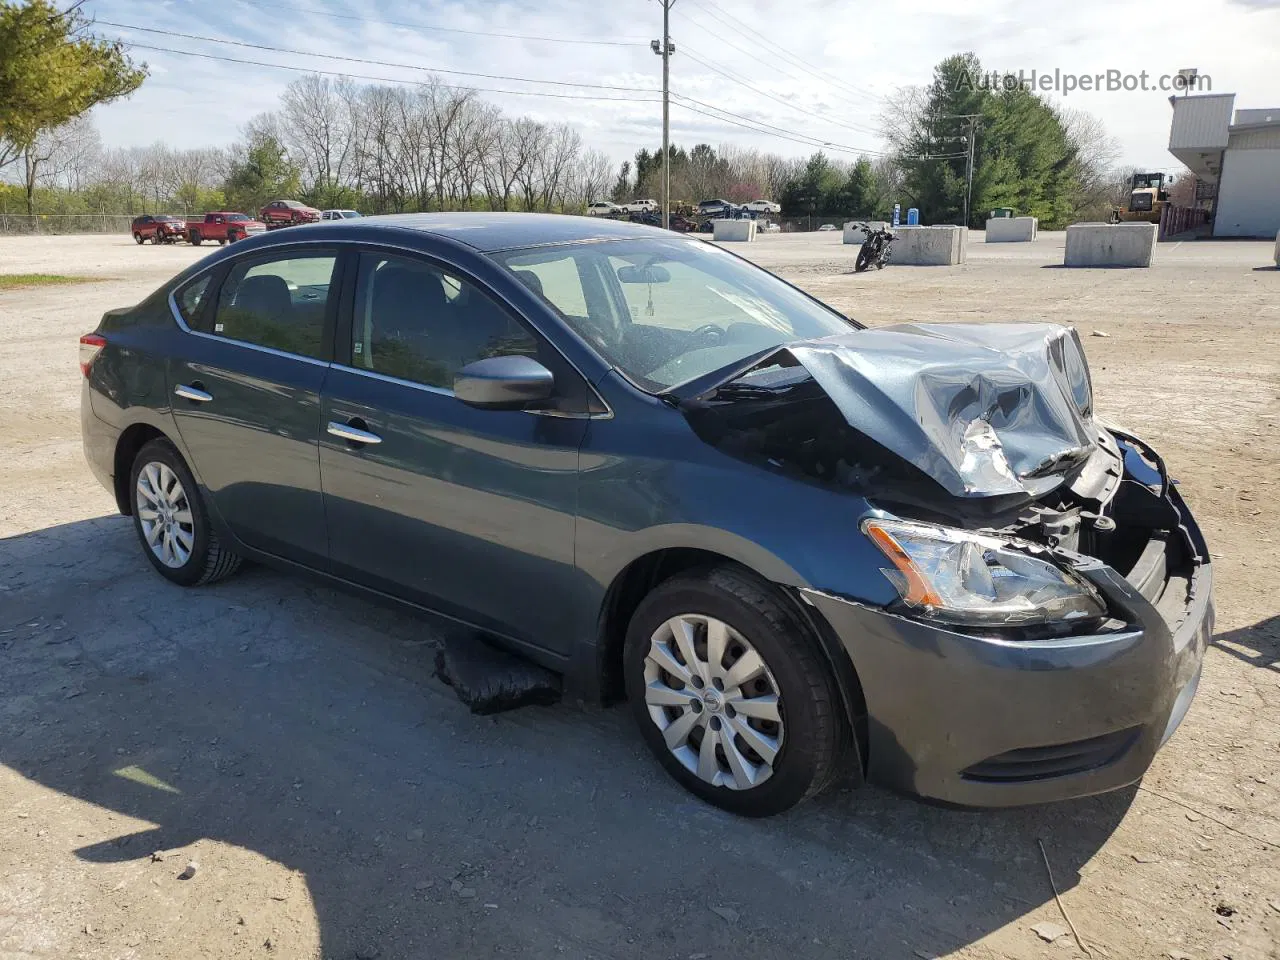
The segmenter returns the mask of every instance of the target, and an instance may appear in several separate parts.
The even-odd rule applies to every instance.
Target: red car
[[[265,233],[266,225],[241,212],[208,212],[202,219],[187,221],[186,225],[188,241],[193,245],[200,245],[204,240],[217,241],[222,244],[239,240],[251,235]]]
[[[131,230],[134,240],[140,245],[150,238],[152,244],[172,243],[185,238],[186,222],[179,218],[167,215],[144,215],[134,218],[131,224]]]
[[[266,205],[259,212],[259,218],[270,230],[279,227],[318,222],[321,218],[321,212],[317,209],[293,200],[277,200]]]

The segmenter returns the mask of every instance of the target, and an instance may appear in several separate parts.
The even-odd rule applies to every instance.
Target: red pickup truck
[[[234,212],[210,212],[201,219],[186,221],[187,238],[192,245],[199,245],[205,240],[216,241],[223,245],[249,236],[263,233],[267,230],[265,224],[242,213]]]

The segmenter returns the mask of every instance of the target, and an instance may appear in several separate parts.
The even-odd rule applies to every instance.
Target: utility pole
[[[661,41],[655,40],[651,42],[651,49],[662,58],[663,84],[662,82],[663,128],[661,194],[662,226],[668,229],[670,225],[670,155],[669,132],[669,66],[670,56],[676,51],[669,34],[669,13],[676,0],[660,0],[663,8],[663,36]]]
[[[967,228],[970,224],[970,208],[975,157],[976,132],[980,119],[976,114],[967,118],[969,124],[966,181],[966,189],[964,207],[964,220],[962,225]]]

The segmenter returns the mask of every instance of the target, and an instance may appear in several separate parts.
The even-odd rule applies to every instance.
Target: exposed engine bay
[[[890,326],[784,347],[696,395],[681,399],[682,409],[700,438],[730,455],[813,482],[847,490],[902,518],[989,533],[1101,560],[1123,576],[1173,623],[1185,607],[1199,551],[1183,524],[1180,503],[1158,456],[1138,439],[1097,423],[1087,365],[1075,331],[1052,325],[955,325]]]

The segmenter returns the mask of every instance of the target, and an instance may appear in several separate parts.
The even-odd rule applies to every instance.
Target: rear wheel
[[[189,238],[191,245],[197,246],[201,245],[203,238],[198,230],[191,230]]]
[[[629,701],[646,742],[665,769],[687,789],[708,802],[743,816],[766,816],[782,812],[824,788],[842,768],[847,736],[834,680],[808,630],[767,585],[735,567],[717,567],[672,579],[656,587],[642,602],[630,623],[624,649],[624,672]]]
[[[234,573],[241,565],[241,558],[222,544],[211,527],[206,509],[193,476],[177,451],[166,439],[156,439],[143,446],[134,461],[130,476],[130,486],[135,529],[147,558],[159,573],[176,584],[190,586],[212,583]]]

